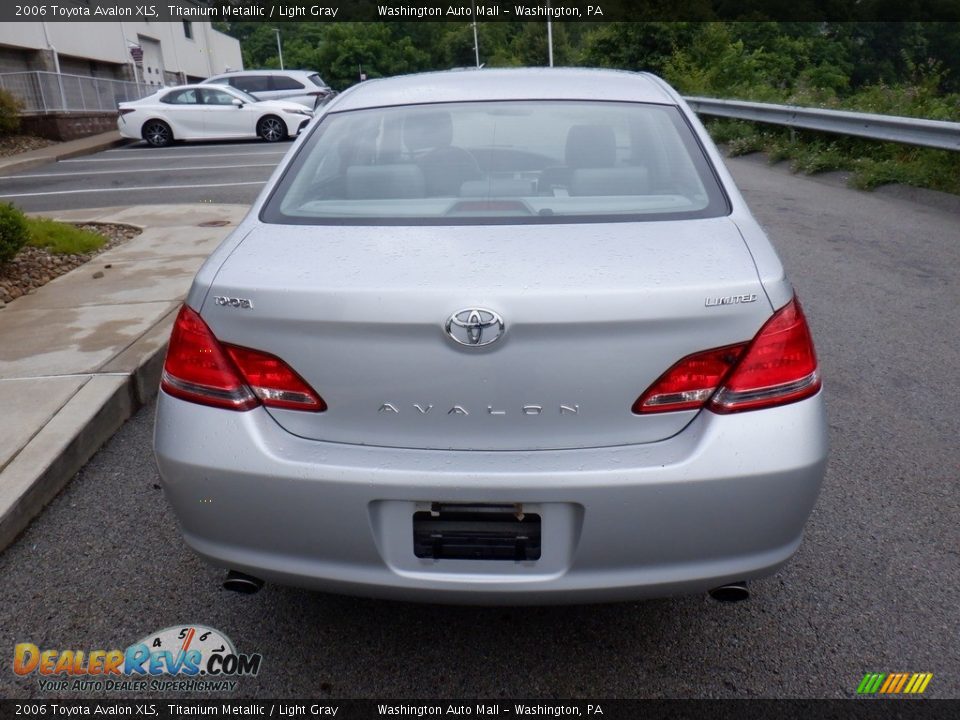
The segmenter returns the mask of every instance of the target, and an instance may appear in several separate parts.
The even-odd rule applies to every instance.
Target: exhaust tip
[[[248,595],[256,594],[264,585],[264,581],[260,579],[231,569],[228,573],[226,578],[223,583],[223,588],[230,591]]]
[[[709,591],[710,597],[719,602],[730,603],[739,602],[749,598],[750,593],[747,587],[746,581],[737,581],[720,586]]]

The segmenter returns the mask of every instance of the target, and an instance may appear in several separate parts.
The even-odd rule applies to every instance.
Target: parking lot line
[[[112,153],[142,151],[147,151],[161,153],[175,153],[181,150],[209,149],[214,150],[229,148],[258,147],[269,147],[269,145],[261,142],[236,142],[228,143],[204,144],[186,144],[155,148],[146,146],[146,144],[135,147],[132,145],[104,150],[103,153]]]
[[[262,156],[279,155],[287,154],[285,149],[281,151],[271,151],[240,153],[209,153],[189,155],[172,155],[166,160],[180,160],[188,158],[229,157],[234,157],[252,155]],[[89,159],[81,158],[61,160],[57,163],[109,162],[120,162],[134,160],[140,160],[159,159],[152,154],[143,156],[116,158],[97,158]]]
[[[260,163],[256,164],[229,165],[217,166],[201,166],[166,168],[142,168],[115,170],[32,174],[4,176],[0,176],[0,180],[12,180],[42,178],[50,178],[115,174],[134,173],[211,170],[264,167],[276,167],[276,163]]]
[[[0,198],[39,197],[45,196],[108,192],[123,193],[132,191],[193,189],[258,185],[266,184],[266,180],[258,181],[230,183],[176,185],[121,187],[84,189],[12,194],[0,194]]]

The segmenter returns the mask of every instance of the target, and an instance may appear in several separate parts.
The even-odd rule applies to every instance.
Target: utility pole
[[[552,24],[551,18],[549,14],[551,6],[550,0],[547,1],[548,16],[547,24],[548,44],[548,57],[549,67],[554,67],[553,45]]]
[[[475,0],[472,0],[472,16],[473,20],[472,25],[474,43],[475,59],[475,63],[478,70],[481,66],[479,56],[478,36],[476,18],[476,4]]]
[[[278,52],[280,67],[281,70],[284,70],[284,63],[283,59],[280,32],[279,28],[274,28],[275,33],[276,35]]]

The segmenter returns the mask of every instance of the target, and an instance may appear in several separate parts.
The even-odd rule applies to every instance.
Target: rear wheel
[[[173,140],[173,134],[171,128],[165,122],[158,120],[151,120],[144,125],[142,131],[142,135],[145,141],[152,146],[157,147],[164,147],[170,145]]]
[[[276,142],[283,139],[287,136],[286,126],[281,119],[275,116],[265,116],[258,121],[257,130],[258,135],[264,140],[268,142]]]

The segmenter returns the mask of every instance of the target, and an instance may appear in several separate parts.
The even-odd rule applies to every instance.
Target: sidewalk
[[[207,256],[244,216],[247,205],[160,205],[50,213],[59,220],[127,223],[145,228],[141,235],[0,309],[0,464],[0,550],[7,547],[128,417],[156,394],[166,343],[173,320],[195,273]],[[198,227],[200,223],[221,220],[230,224],[220,227]]]
[[[129,142],[121,137],[117,130],[60,143],[7,157],[0,157],[0,176],[24,171],[48,163],[83,155],[94,153],[111,147]]]

